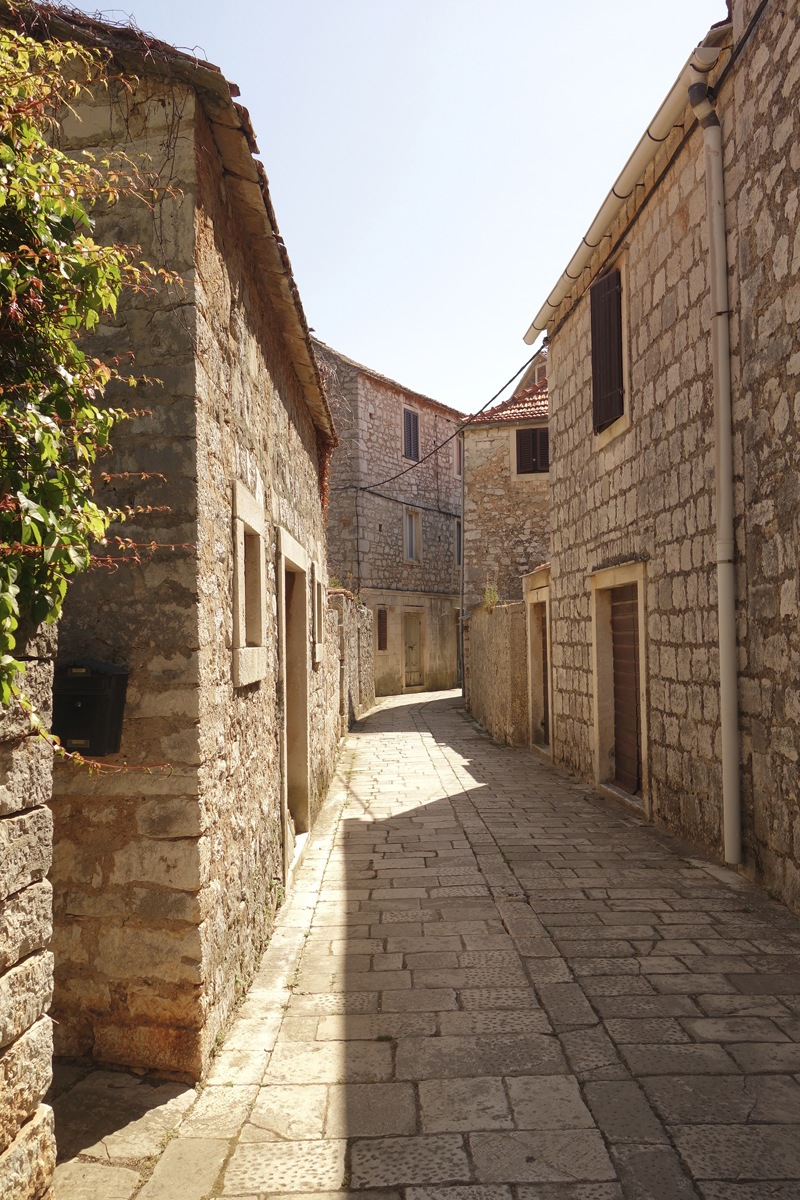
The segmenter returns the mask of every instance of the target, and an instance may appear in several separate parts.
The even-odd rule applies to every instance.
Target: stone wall
[[[455,471],[455,442],[442,445],[459,427],[459,414],[347,360],[319,342],[315,343],[319,358],[328,374],[330,396],[340,442],[332,458],[327,538],[330,578],[359,595],[371,608],[390,608],[390,650],[375,658],[376,691],[383,695],[404,690],[404,668],[401,627],[403,611],[419,609],[423,617],[424,686],[435,688],[453,687],[458,676],[454,612],[459,602],[460,570],[456,560],[456,522],[461,516],[461,480]],[[412,462],[403,457],[403,407],[418,413],[420,458],[441,444],[441,450],[409,472]],[[420,562],[405,560],[404,517],[406,505],[419,513],[421,540]]]
[[[101,1061],[156,1068],[195,1078],[205,1071],[214,1042],[256,967],[285,881],[287,847],[282,834],[282,734],[286,710],[279,660],[281,529],[299,544],[327,592],[316,430],[263,276],[258,272],[215,137],[193,90],[174,84],[165,98],[145,80],[135,97],[136,121],[125,123],[109,103],[85,111],[79,137],[93,145],[142,130],[128,151],[174,146],[171,180],[183,196],[167,203],[155,227],[144,209],[119,208],[103,223],[100,233],[139,243],[153,262],[163,253],[186,282],[178,307],[163,296],[129,301],[102,335],[105,354],[135,350],[138,368],[164,381],[146,400],[154,418],[120,425],[108,469],[160,471],[167,483],[140,483],[124,492],[125,502],[169,504],[170,509],[132,530],[143,538],[190,544],[190,551],[163,552],[137,570],[90,575],[75,582],[64,610],[62,660],[85,655],[131,667],[121,753],[108,761],[138,766],[167,761],[172,772],[98,777],[58,770],[55,802],[56,994],[59,1050],[70,1055],[90,1052]],[[236,688],[233,680],[234,481],[245,487],[264,520],[265,619],[263,676]],[[334,697],[322,662],[315,662],[309,585],[306,628],[309,812],[312,821],[333,768],[338,744]]]
[[[459,591],[459,575],[455,559],[455,520],[461,513],[461,482],[455,473],[454,444],[452,440],[425,463],[378,489],[386,495],[376,496],[367,491],[345,490],[351,483],[371,487],[414,464],[403,457],[403,408],[409,407],[419,415],[419,450],[421,458],[452,435],[460,423],[457,413],[362,370],[317,343],[319,356],[331,368],[331,402],[341,443],[332,456],[327,540],[330,574],[356,593],[360,587],[449,594]],[[403,517],[404,505],[420,509],[422,532],[422,561],[416,564],[404,560]]]
[[[550,484],[547,472],[518,476],[512,468],[517,425],[512,424],[476,425],[466,427],[464,435],[464,610],[469,613],[483,601],[487,581],[496,581],[500,601],[522,599],[521,576],[550,559]]]
[[[592,430],[589,294],[578,290],[564,302],[550,326],[549,373],[551,405],[553,540],[551,591],[555,761],[587,779],[593,776],[593,724],[589,575],[600,568],[637,560],[645,561],[650,801],[653,818],[717,852],[721,851],[721,774],[719,747],[713,416],[703,135],[688,113],[659,152],[585,274],[582,286],[608,262],[609,248],[626,247],[621,266],[627,282],[630,427],[598,450]],[[768,6],[750,41],[722,85],[717,105],[724,136],[732,353],[743,804],[747,870],[800,907],[800,820],[796,766],[800,750],[798,563],[800,492],[798,472],[797,322],[800,317],[800,251],[795,237],[800,163],[797,98],[800,51],[796,14]],[[757,4],[734,3],[734,38],[740,39]]]
[[[362,597],[373,613],[373,627],[375,693],[380,696],[401,693],[404,689],[404,634],[403,619],[406,612],[421,615],[421,662],[425,688],[431,690],[448,689],[457,685],[457,662],[455,658],[458,612],[454,597],[432,596],[425,593],[382,591],[375,589],[363,589]],[[387,612],[387,646],[385,652],[377,649],[377,612],[380,608]]]
[[[52,855],[52,819],[48,806],[52,781],[52,753],[46,743],[26,734],[30,723],[21,710],[2,710],[0,717],[0,1191],[5,1200],[41,1200],[49,1196],[56,1155],[52,1110],[42,1102],[52,1077],[52,1022],[47,1014],[53,993],[53,955],[49,948],[52,931],[52,889],[46,878]],[[45,721],[50,719],[55,629],[42,626],[35,634],[19,636],[16,653],[28,668],[20,683]]]
[[[158,554],[140,567],[78,576],[67,592],[58,657],[65,664],[85,656],[131,668],[120,754],[104,761],[133,767],[168,762],[171,773],[125,773],[103,777],[59,763],[54,776],[54,919],[56,1052],[69,1055],[91,1052],[102,1061],[194,1071],[203,1055],[196,1044],[206,1016],[202,965],[205,924],[199,893],[209,858],[199,795],[199,703],[200,641],[196,563],[193,549]],[[196,374],[193,344],[196,337],[193,236],[197,182],[194,146],[195,95],[179,85],[163,109],[145,81],[136,96],[133,153],[153,153],[176,132],[172,176],[184,199],[164,202],[159,231],[143,208],[126,202],[98,219],[99,237],[138,243],[149,260],[160,263],[164,238],[171,268],[182,275],[185,304],[171,314],[166,296],[124,297],[116,320],[98,338],[103,355],[135,353],[137,371],[158,377],[164,385],[136,398],[137,407],[149,408],[153,416],[118,424],[106,470],[159,473],[164,479],[115,483],[111,496],[119,503],[167,506],[169,511],[126,524],[124,532],[136,540],[197,545]],[[70,148],[97,150],[129,134],[117,106],[107,102],[81,108],[82,121],[64,124]],[[109,398],[131,404],[115,390]]]
[[[375,705],[375,684],[373,642],[373,613],[366,605],[359,604],[349,595],[340,591],[330,593],[330,606],[337,616],[336,634],[330,645],[337,647],[335,661],[340,670],[339,707],[342,735],[357,720]]]
[[[469,693],[467,704],[474,717],[496,740],[515,746],[527,746],[529,741],[528,691],[527,676],[527,642],[525,604],[521,602],[496,605],[491,614],[483,608],[474,609],[469,618]]]

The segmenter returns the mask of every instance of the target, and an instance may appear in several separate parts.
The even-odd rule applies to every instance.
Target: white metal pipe
[[[694,78],[689,91],[690,103],[703,129],[708,225],[716,474],[716,551],[718,594],[719,681],[722,762],[724,855],[727,863],[736,865],[742,861],[738,692],[738,656],[735,603],[733,456],[729,313],[722,133],[719,119],[708,97],[708,87],[705,72],[693,71]]]
[[[695,49],[616,181],[582,240],[581,244],[533,321],[523,340],[531,346],[546,328],[548,321],[577,281],[595,251],[657,152],[659,145],[667,139],[685,111],[687,100],[687,90],[696,77],[693,67],[707,73],[716,63],[720,53],[719,44],[731,26],[723,25],[712,28],[702,44]]]

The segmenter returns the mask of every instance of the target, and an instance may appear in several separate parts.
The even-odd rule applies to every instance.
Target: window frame
[[[461,479],[463,475],[464,445],[463,434],[458,434],[454,439],[454,452],[453,456],[454,462],[454,474],[456,479]]]
[[[541,480],[548,477],[551,463],[549,429],[549,421],[530,421],[521,424],[515,425],[510,429],[509,448],[511,463],[511,476],[513,480],[522,481]],[[536,458],[537,468],[530,472],[519,472],[518,445],[518,433],[532,431],[537,448]],[[546,470],[540,470],[538,466],[539,456],[539,447],[541,439],[541,432],[547,432],[548,448],[548,466]]]
[[[312,623],[313,665],[319,665],[322,661],[324,650],[325,600],[326,592],[323,586],[323,580],[322,569],[316,561],[311,562],[311,599]]]
[[[379,606],[375,608],[376,618],[375,626],[376,634],[376,653],[388,653],[388,608],[385,606]],[[381,645],[381,632],[383,632],[384,646]]]
[[[594,430],[594,400],[592,396],[592,432],[595,452],[600,450],[628,430],[631,425],[631,402],[629,353],[630,339],[629,316],[629,277],[627,248],[622,250],[603,270],[593,282],[592,286],[615,270],[620,272],[620,318],[622,365],[622,413],[608,425],[598,432]]]
[[[266,643],[267,626],[265,529],[266,525],[263,508],[238,479],[233,486],[232,674],[234,687],[243,687],[266,678],[267,668]]]
[[[421,457],[419,421],[420,415],[419,411],[403,403],[402,410],[401,446],[403,459],[412,462],[419,462]],[[416,449],[416,455],[406,453],[409,449],[407,442],[407,416],[412,418],[412,426],[415,432],[416,447],[412,445],[410,449]]]
[[[422,524],[420,511],[410,506],[404,506],[403,513],[403,540],[404,562],[420,567],[422,563]],[[409,539],[408,535],[409,519],[413,520],[414,538],[414,549],[417,553],[414,558],[409,554]]]

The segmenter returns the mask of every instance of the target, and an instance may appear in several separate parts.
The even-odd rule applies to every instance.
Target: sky
[[[115,20],[132,17],[142,29],[218,64],[251,114],[283,238],[288,248],[308,321],[321,339],[346,355],[416,390],[468,413],[481,407],[530,356],[522,336],[572,255],[609,189],[697,42],[726,11],[722,0],[470,0],[189,0],[130,0],[131,9],[103,11]]]

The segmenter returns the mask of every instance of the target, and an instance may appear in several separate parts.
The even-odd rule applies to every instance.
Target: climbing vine
[[[60,117],[96,87],[109,86],[111,61],[99,51],[68,42],[34,40],[11,29],[0,29],[0,703],[24,698],[16,678],[25,667],[14,655],[20,620],[52,623],[58,618],[70,577],[94,563],[114,567],[119,561],[139,560],[140,547],[128,539],[109,536],[109,526],[145,509],[104,509],[95,501],[96,459],[107,449],[114,422],[139,413],[105,405],[105,388],[115,378],[136,385],[129,360],[102,361],[88,353],[82,337],[96,329],[103,314],[115,314],[120,296],[127,291],[150,292],[169,277],[139,260],[139,247],[101,244],[93,238],[93,213],[131,193],[152,204],[145,179],[130,160],[67,155],[59,146]]]

